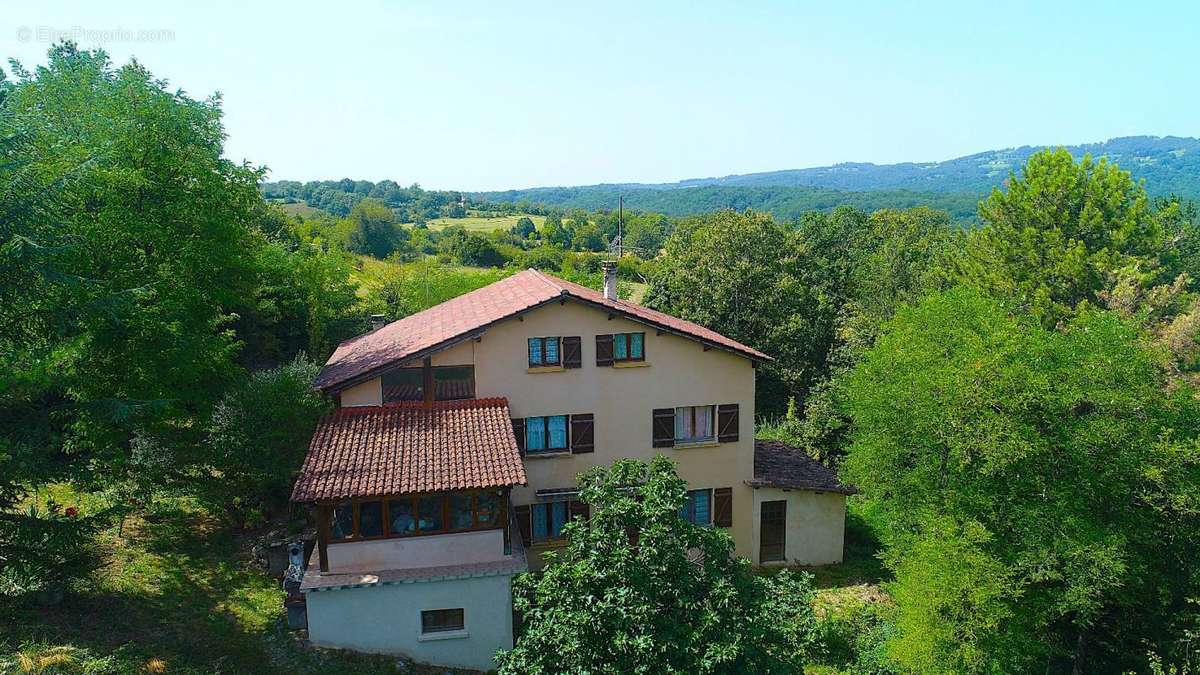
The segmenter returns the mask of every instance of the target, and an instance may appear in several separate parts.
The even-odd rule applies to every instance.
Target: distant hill
[[[785,220],[809,209],[827,209],[842,203],[869,209],[924,204],[944,209],[961,219],[973,217],[977,200],[1004,181],[1041,147],[1024,147],[989,151],[940,162],[879,165],[868,163],[845,163],[832,166],[682,180],[675,183],[647,184],[606,184],[561,188],[544,188],[476,193],[475,198],[499,202],[526,202],[573,208],[613,207],[620,193],[632,208],[660,211],[677,216],[725,207],[742,209],[748,206],[772,212]],[[1074,156],[1106,157],[1145,182],[1151,195],[1175,194],[1200,199],[1200,138],[1136,136],[1113,139],[1100,143],[1066,147]]]

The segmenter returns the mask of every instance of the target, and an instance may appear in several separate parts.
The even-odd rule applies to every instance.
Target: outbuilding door
[[[780,561],[785,561],[786,500],[765,501],[760,504],[760,563]]]

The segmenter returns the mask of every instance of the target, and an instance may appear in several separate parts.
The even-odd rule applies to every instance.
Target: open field
[[[438,229],[455,225],[460,225],[471,231],[490,232],[495,229],[502,229],[506,230],[512,227],[523,217],[529,217],[537,228],[541,228],[545,221],[545,216],[520,214],[512,215],[496,215],[492,216],[480,215],[475,211],[471,214],[464,218],[440,218],[428,221],[428,226],[433,229]]]
[[[298,215],[308,217],[326,213],[323,210],[309,206],[303,202],[285,203],[276,204],[284,211],[290,215]]]

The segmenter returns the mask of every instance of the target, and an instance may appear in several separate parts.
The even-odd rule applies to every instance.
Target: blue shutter
[[[628,359],[628,334],[616,334],[614,337],[614,360],[623,360]]]
[[[694,523],[702,525],[708,525],[711,521],[710,494],[710,490],[699,490],[692,493],[695,495],[694,506]]]
[[[545,363],[550,364],[559,364],[559,338],[545,338]]]
[[[563,415],[547,417],[549,428],[549,448],[556,449],[567,449],[567,416]]]
[[[551,537],[556,538],[560,537],[563,526],[566,522],[567,506],[566,502],[560,501],[549,504],[551,511]]]
[[[528,338],[529,364],[532,366],[540,365],[542,362],[542,341],[538,338]]]
[[[639,360],[644,358],[644,333],[633,333],[630,338],[630,358],[632,359]]]
[[[531,506],[532,526],[532,537],[533,541],[537,542],[546,540],[548,536],[547,509],[545,504],[535,504]]]
[[[526,419],[526,452],[533,452],[540,451],[546,449],[546,417],[530,417]]]

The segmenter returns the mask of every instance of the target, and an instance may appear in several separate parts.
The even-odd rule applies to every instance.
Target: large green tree
[[[798,239],[790,229],[777,223],[768,215],[749,211],[742,213],[727,210],[681,221],[666,243],[664,256],[650,280],[646,301],[650,306],[709,327],[775,357],[776,361],[763,366],[757,388],[757,408],[764,413],[781,412],[789,394],[813,383],[824,358],[817,300],[805,281]]]
[[[224,159],[220,99],[196,100],[158,80],[136,62],[117,68],[102,51],[83,51],[66,42],[49,49],[47,64],[31,72],[14,63],[15,80],[0,84],[4,94],[0,109],[0,559],[0,569],[29,572],[8,588],[30,587],[37,559],[44,573],[61,576],[65,568],[54,561],[78,560],[70,550],[42,556],[49,541],[74,546],[91,524],[15,507],[41,486],[67,480],[83,490],[118,492],[120,505],[156,489],[193,487],[200,477],[191,462],[204,453],[206,420],[225,391],[246,376],[239,358],[256,367],[287,359],[304,346],[325,350],[348,325],[354,296],[345,292],[346,269],[313,249],[298,254],[286,219],[266,209],[256,187],[263,171]],[[29,533],[47,533],[31,546]]]
[[[1086,310],[1054,331],[1030,315],[1014,315],[978,290],[960,286],[900,311],[854,369],[845,387],[846,407],[853,420],[852,443],[843,466],[845,477],[862,488],[866,506],[883,524],[888,563],[897,574],[891,590],[897,604],[899,633],[889,644],[889,655],[907,671],[1042,671],[1113,672],[1135,667],[1147,648],[1176,658],[1189,603],[1200,590],[1200,570],[1194,552],[1200,541],[1200,409],[1194,389],[1168,385],[1163,351],[1147,347],[1141,330],[1113,312]]]
[[[1081,304],[1106,306],[1105,297],[1126,277],[1144,288],[1171,282],[1171,267],[1163,265],[1160,257],[1167,249],[1169,229],[1164,226],[1164,212],[1154,209],[1144,189],[1130,174],[1105,159],[1075,161],[1065,149],[1040,151],[1029,158],[1019,175],[1011,176],[1005,189],[995,191],[978,208],[984,224],[971,238],[960,264],[960,278],[1031,313],[1050,326],[1069,318]]]
[[[580,498],[590,506],[590,516],[566,524],[567,545],[561,552],[547,554],[547,565],[540,574],[519,576],[514,592],[524,625],[513,650],[499,655],[501,674],[594,673],[800,673],[814,650],[815,623],[809,578],[786,572],[770,577],[755,575],[746,559],[733,556],[733,540],[722,530],[697,526],[679,517],[688,489],[670,460],[660,456],[648,463],[621,459],[611,467],[597,467],[580,476]]]

